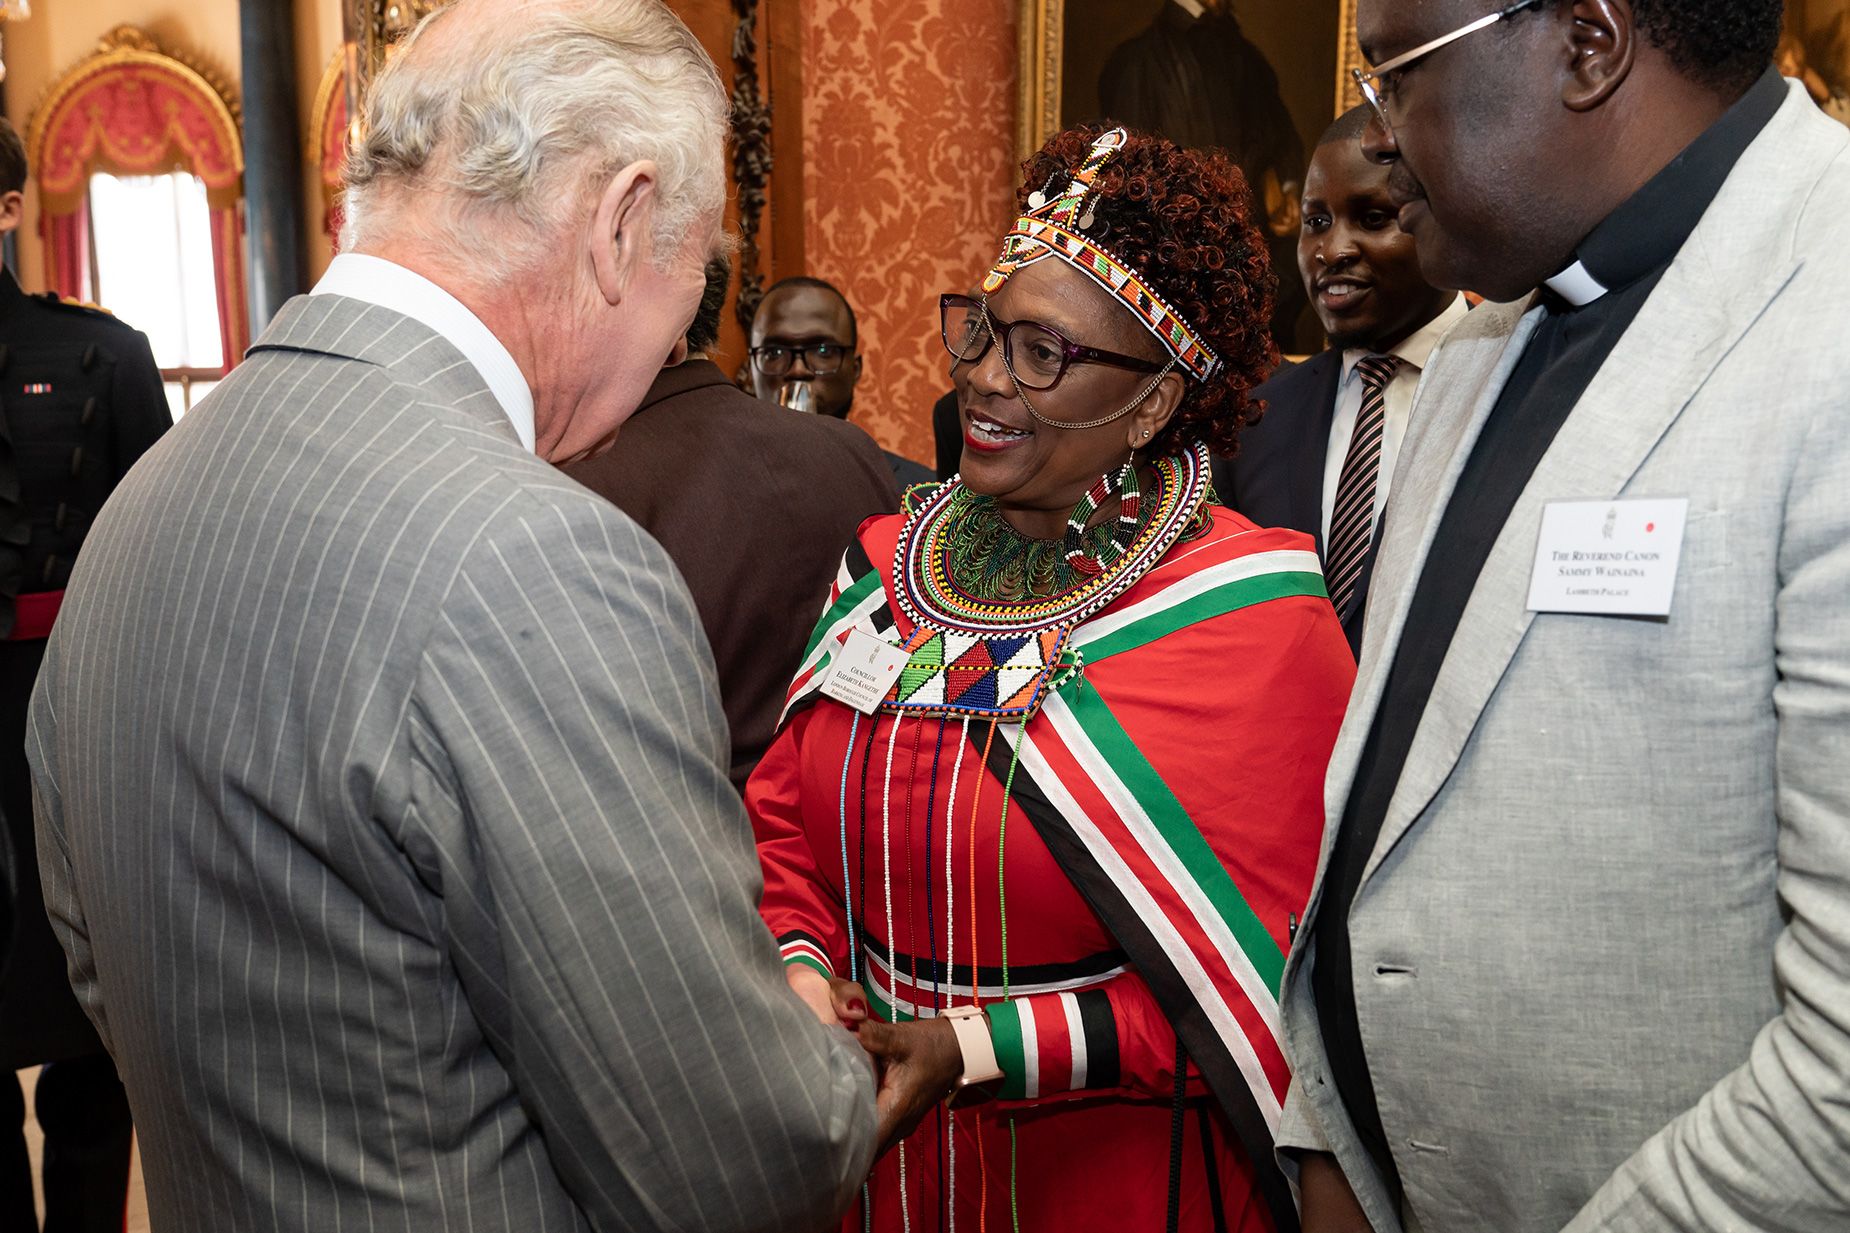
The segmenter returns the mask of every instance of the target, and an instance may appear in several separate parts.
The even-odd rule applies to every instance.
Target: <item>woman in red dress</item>
[[[1252,411],[1246,395],[1277,359],[1267,336],[1273,282],[1240,175],[1222,156],[1184,151],[1161,139],[1087,127],[1058,135],[1028,164],[1019,219],[979,297],[945,295],[940,308],[966,435],[960,478],[911,492],[905,514],[869,521],[849,550],[792,692],[785,725],[747,788],[766,882],[763,914],[782,944],[792,985],[826,1021],[850,1025],[883,1066],[882,1110],[898,1144],[879,1161],[850,1229],[1264,1230],[1296,1228],[1295,1210],[1270,1148],[1287,1082],[1275,1003],[1293,919],[1308,899],[1321,839],[1323,776],[1354,670],[1308,537],[1256,527],[1211,500],[1207,450],[1231,453]]]

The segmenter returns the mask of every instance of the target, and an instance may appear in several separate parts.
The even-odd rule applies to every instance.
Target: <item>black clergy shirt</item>
[[[1779,74],[1770,69],[1731,109],[1582,241],[1574,263],[1540,292],[1545,313],[1482,430],[1442,517],[1414,595],[1327,868],[1317,921],[1312,985],[1334,1082],[1358,1132],[1398,1202],[1402,1190],[1375,1097],[1357,1021],[1349,916],[1420,721],[1478,577],[1513,508],[1562,425],[1708,208],[1738,160],[1787,97]],[[1417,1042],[1376,1042],[1377,1047],[1418,1048]]]

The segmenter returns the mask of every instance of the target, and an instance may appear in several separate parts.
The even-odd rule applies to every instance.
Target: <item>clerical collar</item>
[[[1769,68],[1750,90],[1675,159],[1604,220],[1579,245],[1574,263],[1545,281],[1546,288],[1571,308],[1581,308],[1668,265],[1691,235],[1741,157],[1788,97],[1788,87],[1775,68]]]
[[[1215,18],[1218,14],[1213,10],[1203,7],[1200,13],[1192,12],[1188,6],[1173,0],[1169,0],[1158,13],[1156,24],[1176,32],[1186,32],[1198,23]]]

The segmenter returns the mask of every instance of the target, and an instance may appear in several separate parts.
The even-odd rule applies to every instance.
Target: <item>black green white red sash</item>
[[[1026,812],[1063,870],[1129,956],[1171,1021],[1252,1158],[1258,1182],[1281,1229],[1296,1226],[1289,1186],[1273,1164],[1272,1148],[1289,1080],[1277,1004],[1285,957],[1184,808],[1097,689],[1084,686],[1083,676],[1054,691],[1033,723],[1002,728],[1006,741],[990,748],[990,769],[1000,777],[1014,764],[1013,800]],[[1282,551],[1233,558],[1187,574],[1090,622],[1073,639],[1087,665],[1095,665],[1222,614],[1287,596],[1322,596],[1325,589],[1314,553]],[[1035,1047],[1073,1038],[1069,1025],[1054,1025],[1052,1032],[1024,1023],[1014,1030]],[[998,1047],[1006,1050],[1011,1029],[1004,1027]],[[1009,1018],[992,1010],[992,1023]]]

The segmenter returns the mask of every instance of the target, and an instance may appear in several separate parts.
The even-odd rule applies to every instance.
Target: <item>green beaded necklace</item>
[[[946,563],[955,585],[973,598],[992,603],[1011,603],[1045,599],[1069,591],[1091,578],[1068,561],[1068,544],[1063,540],[1036,539],[1020,533],[1004,518],[995,499],[963,491],[945,514],[944,547]],[[1115,549],[1116,521],[1109,520],[1082,533],[1084,550],[1096,558]],[[1144,502],[1137,529],[1141,530],[1156,508],[1155,502]]]

